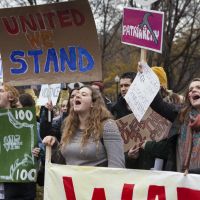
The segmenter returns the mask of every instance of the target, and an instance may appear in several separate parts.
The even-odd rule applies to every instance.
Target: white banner
[[[114,168],[92,167],[71,166],[46,163],[45,175],[44,200],[94,200],[170,200],[195,200],[200,199],[200,175],[189,175],[185,176],[181,173],[160,171],[135,170]]]

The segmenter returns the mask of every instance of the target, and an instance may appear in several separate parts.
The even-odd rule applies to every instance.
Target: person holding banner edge
[[[1,86],[0,84],[0,108],[7,109],[12,108],[16,108],[17,106],[18,99],[19,95],[19,93],[16,88],[15,88],[10,85],[6,84],[2,84]],[[5,199],[6,193],[6,191],[9,186],[10,185],[6,183],[0,183],[0,199]]]
[[[34,200],[34,199],[36,195],[36,183],[31,182],[29,183],[19,183],[5,182],[7,183],[0,184],[0,199],[6,199],[13,200],[17,199],[24,200],[24,199],[29,200]],[[18,90],[14,87],[8,84],[4,84],[0,86],[0,108],[8,109],[13,108],[17,108],[19,105],[19,94]]]
[[[74,99],[74,105],[64,123],[60,145],[54,136],[48,136],[43,139],[44,144],[59,148],[62,155],[65,159],[66,164],[73,165],[89,166],[120,167],[124,167],[125,165],[123,149],[123,143],[116,124],[111,118],[110,112],[106,109],[105,104],[101,95],[98,91],[89,86],[84,86],[79,89]]]

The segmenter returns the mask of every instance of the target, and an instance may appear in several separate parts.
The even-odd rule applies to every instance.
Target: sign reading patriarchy
[[[32,154],[32,149],[36,146],[37,142],[37,131],[35,115],[35,110],[31,108],[29,109],[1,109],[0,112],[0,167],[0,182],[27,182],[34,181],[36,177],[36,164],[34,156]]]
[[[102,77],[100,51],[98,44],[97,33],[92,13],[89,4],[87,0],[76,0],[74,1],[44,5],[15,8],[0,9],[0,24],[1,52],[3,64],[4,82],[9,82],[14,85],[34,84],[70,82],[100,80]]]
[[[200,189],[199,185],[200,177],[199,175],[189,174],[185,177],[182,173],[161,171],[141,170],[124,169],[116,168],[90,167],[61,165],[49,163],[46,163],[45,174],[44,200],[60,199],[65,200],[190,200],[188,199],[195,200],[200,199]]]
[[[158,141],[167,137],[172,124],[171,123],[171,122],[167,120],[154,111],[150,108],[149,108],[142,119],[139,123],[134,114],[132,114],[128,115],[117,120],[116,121],[120,132],[124,142],[124,149],[125,153],[127,151],[131,148],[135,148],[139,147],[140,144],[146,140],[153,140]]]
[[[124,8],[123,20],[122,33],[122,39],[121,37],[122,43],[123,43],[147,49],[161,53],[162,51],[163,30],[164,14],[163,12],[149,10],[145,10],[133,8]]]

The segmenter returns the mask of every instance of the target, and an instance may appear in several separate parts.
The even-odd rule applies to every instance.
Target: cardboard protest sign
[[[4,82],[8,82],[13,85],[28,85],[58,83],[64,82],[91,81],[102,79],[100,48],[99,47],[96,29],[92,13],[89,4],[87,0],[75,0],[73,1],[35,6],[22,7],[14,8],[0,9],[0,27],[1,51],[4,70]]]
[[[150,10],[145,10],[133,8],[124,8],[123,20],[122,33],[121,41],[123,43],[131,45],[150,50],[162,53],[163,31],[164,13],[162,12]]]
[[[37,131],[35,114],[35,110],[32,108],[29,109],[21,108],[19,109],[1,109],[0,112],[0,167],[0,182],[26,182],[35,181],[36,177],[36,164],[34,156],[32,154],[32,149],[36,146],[37,142]]]
[[[141,200],[195,200],[200,199],[200,190],[199,185],[200,175],[190,174],[184,177],[183,173],[160,171],[142,170],[138,170],[114,168],[76,166],[52,164],[53,163],[46,163],[45,173],[44,200],[60,199],[65,200]]]
[[[154,98],[158,92],[160,88],[160,84],[159,80],[157,76],[153,71],[146,63],[142,63],[142,67],[143,71],[142,73],[138,72],[134,80],[128,90],[128,91],[124,97],[138,121],[140,122],[140,121],[149,107]]]
[[[61,84],[53,84],[49,85],[47,84],[43,84],[41,88],[39,97],[37,101],[37,105],[41,105],[41,106],[46,104],[49,100],[50,98],[54,107],[55,106],[57,102],[61,88]]]
[[[161,116],[150,108],[149,108],[140,122],[139,123],[134,114],[127,115],[115,121],[117,122],[118,127],[124,142],[124,152],[128,151],[131,147],[138,147],[139,144],[145,140],[153,140],[158,141],[167,137],[172,124],[172,123],[163,117]]]

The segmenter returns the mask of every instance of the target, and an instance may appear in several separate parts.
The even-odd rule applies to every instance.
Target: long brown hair
[[[183,110],[181,110],[179,118],[182,123],[186,118],[187,121],[186,117],[188,112],[190,112],[192,108],[192,106],[190,102],[189,98],[188,94],[189,96],[189,88],[192,82],[199,81],[200,83],[200,78],[196,78],[192,79],[188,86],[186,91],[185,94],[185,104],[184,108],[181,109]]]
[[[93,107],[91,107],[89,116],[86,122],[86,127],[87,127],[83,132],[82,140],[81,142],[83,146],[86,144],[90,136],[92,136],[97,143],[102,136],[103,128],[103,122],[108,119],[112,118],[112,114],[108,111],[106,107],[103,99],[100,92],[93,88],[89,86],[84,86],[80,88],[84,88],[85,87],[92,91],[92,95],[91,93],[92,99]],[[79,127],[79,121],[78,114],[74,112],[73,108],[71,108],[68,116],[65,120],[63,126],[62,132],[61,145],[62,145],[66,144],[70,142],[70,140],[78,129]]]

